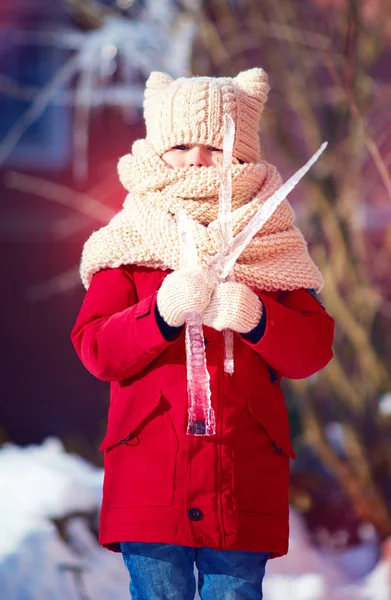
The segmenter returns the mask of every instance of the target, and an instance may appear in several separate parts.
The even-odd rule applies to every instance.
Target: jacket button
[[[188,516],[190,520],[194,521],[198,521],[199,520],[203,517],[203,513],[197,508],[190,508],[188,512]]]

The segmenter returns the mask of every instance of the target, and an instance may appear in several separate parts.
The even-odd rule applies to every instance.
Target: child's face
[[[213,166],[220,160],[222,159],[222,150],[217,148],[201,144],[184,144],[176,146],[165,152],[162,156],[163,160],[170,166],[176,168],[180,168],[193,166],[197,167],[206,166],[206,167]]]

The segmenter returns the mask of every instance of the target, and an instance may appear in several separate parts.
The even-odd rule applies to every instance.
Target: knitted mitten
[[[176,327],[183,325],[189,312],[203,312],[209,303],[214,287],[214,286],[208,279],[205,271],[199,267],[191,269],[180,269],[166,276],[157,294],[157,305],[159,313],[167,324],[171,326]]]
[[[219,284],[216,288],[209,304],[203,315],[203,323],[208,326],[220,331],[224,329],[230,329],[237,332],[244,333],[248,333],[257,326],[261,318],[263,310],[262,303],[254,292],[246,285],[242,283],[231,281]]]

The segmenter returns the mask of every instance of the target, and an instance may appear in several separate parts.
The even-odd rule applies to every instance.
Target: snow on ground
[[[102,472],[79,457],[65,453],[60,441],[48,438],[42,445],[21,448],[13,445],[6,445],[0,451],[0,600],[128,600],[128,575],[120,556],[99,547],[95,537],[101,493]],[[391,596],[389,586],[390,566],[380,561],[368,576],[359,579],[358,574],[367,572],[374,560],[374,549],[370,544],[341,554],[321,552],[312,547],[300,517],[292,511],[291,524],[290,551],[286,557],[268,562],[264,588],[264,600],[389,600]]]

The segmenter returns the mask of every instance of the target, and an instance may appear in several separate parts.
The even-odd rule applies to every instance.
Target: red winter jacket
[[[206,351],[217,430],[215,437],[187,436],[187,401],[184,333],[169,342],[163,337],[155,317],[156,293],[167,272],[134,266],[124,266],[119,268],[103,270],[94,276],[72,333],[73,344],[83,364],[95,376],[111,383],[111,396],[106,435],[100,447],[105,453],[104,460],[105,472],[100,530],[101,544],[117,551],[119,541],[153,542],[220,549],[240,549],[271,552],[272,557],[286,554],[288,546],[288,514],[289,458],[295,458],[290,441],[288,418],[280,385],[281,377],[305,378],[322,369],[332,358],[333,321],[313,296],[304,289],[288,292],[259,294],[266,310],[266,329],[260,341],[254,345],[235,333],[234,350],[235,371],[232,376],[223,372],[224,340],[221,332],[205,327]]]

